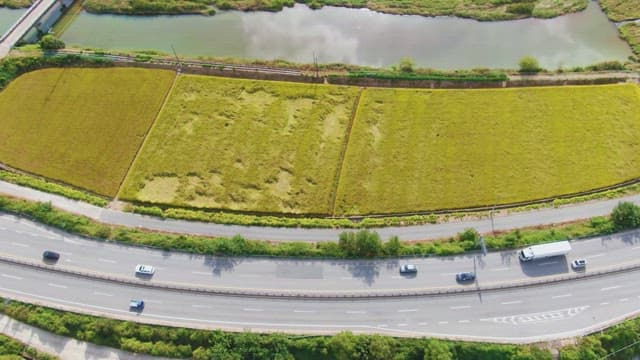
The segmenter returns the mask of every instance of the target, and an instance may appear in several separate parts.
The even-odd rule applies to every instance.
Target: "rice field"
[[[256,212],[327,214],[331,213],[333,193],[347,128],[358,92],[357,88],[277,82],[231,79],[189,75],[183,75],[178,80],[170,98],[153,128],[120,194],[120,198],[151,203],[201,208],[209,208]]]
[[[89,190],[95,193],[111,197],[115,195],[149,127],[152,123],[175,77],[174,72],[131,68],[111,68],[95,69],[65,68],[39,70],[22,75],[0,93],[0,161],[10,166]]]
[[[624,85],[474,90],[454,90],[368,89],[362,94],[338,189],[335,213],[341,215],[406,212],[470,207],[517,202],[588,190],[640,177],[640,88],[636,85]]]

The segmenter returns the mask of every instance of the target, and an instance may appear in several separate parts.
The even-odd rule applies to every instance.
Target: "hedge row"
[[[238,333],[147,325],[56,310],[49,308],[10,301],[0,305],[0,312],[18,320],[63,336],[138,353],[177,358],[192,358],[196,360],[215,359],[276,359],[280,360],[299,359],[350,359],[385,360],[394,359],[489,360],[552,360],[551,352],[532,346],[498,345],[494,344],[445,341],[430,339],[394,338],[378,335],[355,335],[349,332],[343,332],[334,336],[302,336],[278,334],[260,334],[248,332]]]
[[[110,202],[104,198],[79,190],[63,185],[48,181],[44,179],[32,176],[25,175],[0,169],[0,180],[10,182],[15,184],[32,188],[46,192],[61,195],[68,198],[85,202],[98,206],[105,207]]]
[[[496,72],[476,73],[472,72],[468,73],[454,72],[449,73],[436,71],[428,73],[411,72],[407,73],[397,72],[386,72],[382,71],[378,72],[361,71],[359,72],[349,72],[348,77],[353,78],[370,78],[379,79],[402,80],[422,80],[445,81],[475,81],[479,82],[500,81],[508,81],[508,76],[502,72]]]
[[[361,230],[357,232],[346,231],[341,234],[337,242],[281,242],[273,243],[265,241],[248,240],[239,235],[229,238],[171,234],[103,224],[83,216],[72,214],[52,207],[50,203],[37,203],[4,196],[0,196],[0,211],[17,214],[65,231],[87,237],[129,244],[155,247],[167,250],[176,250],[209,255],[248,256],[281,256],[322,258],[349,258],[403,256],[452,255],[480,249],[480,235],[475,229],[468,229],[454,237],[433,241],[411,242],[402,242],[394,236],[384,243],[377,233],[367,230]],[[487,248],[492,250],[511,249],[526,245],[600,235],[613,233],[617,228],[609,217],[597,217],[589,220],[553,226],[548,228],[538,227],[505,232],[485,237]]]

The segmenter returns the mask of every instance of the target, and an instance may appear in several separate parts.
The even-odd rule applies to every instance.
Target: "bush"
[[[519,67],[520,67],[519,71],[522,73],[536,73],[540,71],[541,71],[538,60],[536,58],[529,56],[527,56],[522,58],[519,62]]]
[[[38,44],[42,50],[53,50],[62,49],[66,46],[64,42],[53,35],[49,34],[43,36],[41,40],[38,43]]]
[[[612,221],[616,230],[620,230],[629,229],[640,227],[640,207],[630,202],[620,202],[614,209],[611,216]]]

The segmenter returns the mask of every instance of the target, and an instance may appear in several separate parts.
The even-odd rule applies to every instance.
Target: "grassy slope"
[[[24,8],[29,6],[34,2],[31,0],[0,0],[0,7],[19,8]]]
[[[487,20],[512,19],[530,16],[547,17],[557,16],[568,12],[572,12],[584,9],[587,5],[587,0],[540,0],[520,1],[520,3],[527,2],[532,4],[533,14],[519,13],[514,9],[516,1],[461,0],[336,0],[315,0],[311,3],[315,6],[324,5],[355,7],[366,7],[378,11],[399,14],[415,14],[431,16],[442,15],[452,15]],[[244,10],[265,9],[278,10],[283,6],[291,6],[295,0],[215,0],[219,6],[235,8]],[[310,2],[308,1],[296,1],[300,2]]]
[[[640,0],[600,0],[600,3],[604,11],[606,12],[610,19],[617,22],[632,19],[640,19]]]
[[[166,71],[126,68],[108,69],[51,69],[36,71],[23,75],[9,85],[0,95],[0,125],[3,135],[0,139],[0,161],[14,167],[91,190],[103,195],[114,196],[148,128],[152,122],[172,81],[174,73]]]
[[[133,14],[175,14],[198,13],[206,13],[213,1],[214,0],[86,0],[83,5],[86,10],[91,12],[100,13]]]
[[[640,24],[631,23],[623,25],[620,29],[621,36],[627,41],[636,55],[640,56]]]
[[[125,185],[121,198],[178,205],[256,211],[303,213],[326,213],[330,212],[331,191],[357,89],[344,87],[229,79],[185,75],[180,77],[168,103],[152,131]]]
[[[640,176],[640,88],[635,85],[614,85],[608,86],[447,91],[370,89],[363,93],[338,191],[337,214],[400,212],[449,208],[458,208],[514,202],[576,192],[609,185]]]

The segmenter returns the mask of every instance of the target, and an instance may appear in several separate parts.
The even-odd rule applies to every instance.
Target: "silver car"
[[[135,269],[136,274],[143,275],[153,275],[155,272],[155,268],[152,266],[148,265],[138,264]]]

